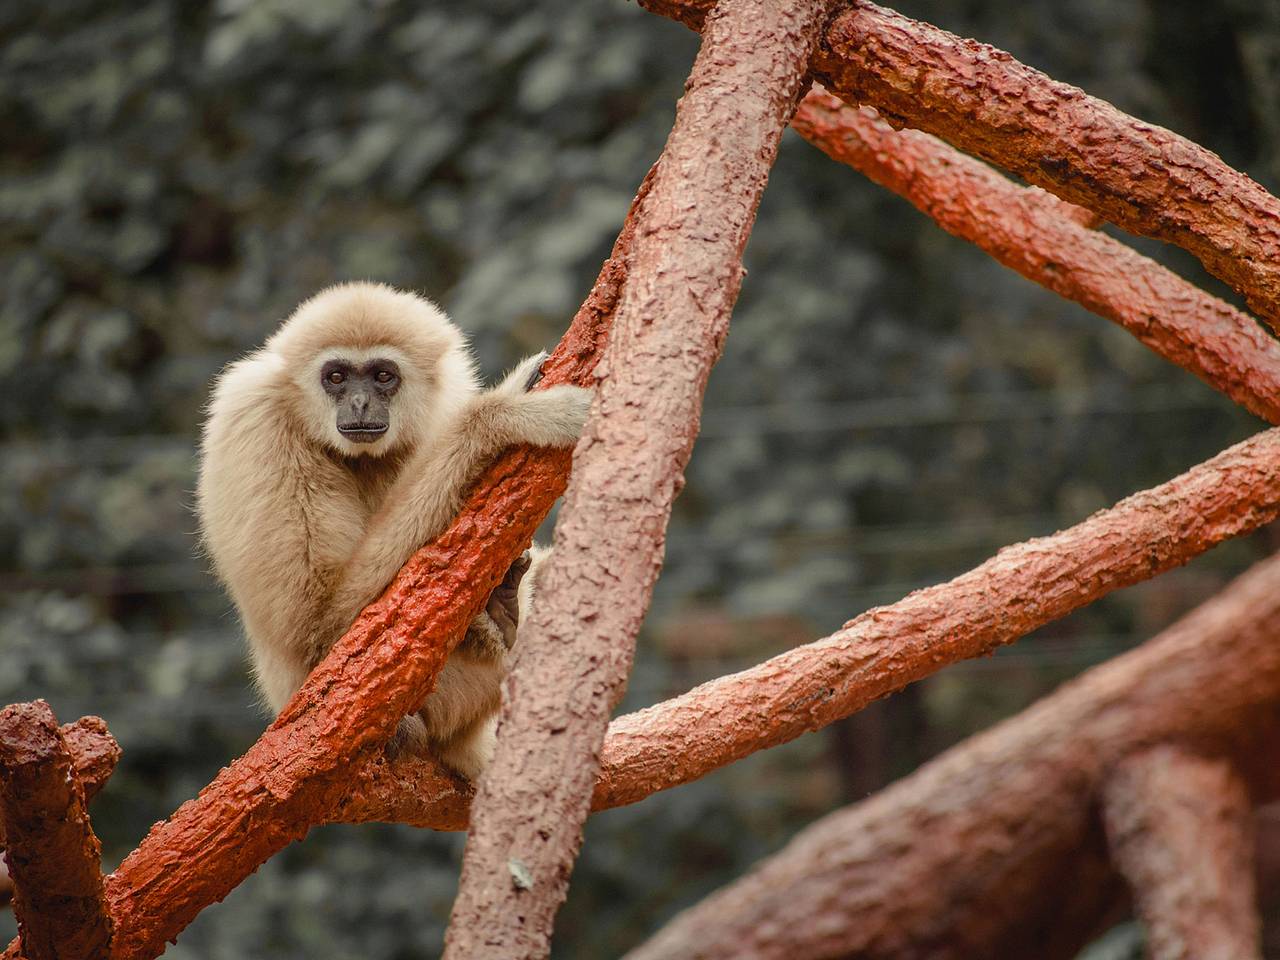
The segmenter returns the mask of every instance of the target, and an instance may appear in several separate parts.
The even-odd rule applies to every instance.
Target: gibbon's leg
[[[500,385],[479,395],[441,435],[407,463],[376,514],[371,519],[361,541],[345,567],[334,594],[335,617],[347,624],[388,584],[414,550],[443,530],[461,507],[462,494],[481,468],[504,448],[522,443],[540,446],[569,446],[579,437],[590,404],[591,390],[564,385],[530,393],[526,390],[537,374],[543,356],[537,355],[522,362]]]

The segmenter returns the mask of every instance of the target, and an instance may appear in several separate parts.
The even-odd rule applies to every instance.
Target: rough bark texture
[[[1011,171],[1069,201],[1085,206],[1130,232],[1172,242],[1194,253],[1210,271],[1244,294],[1252,308],[1280,330],[1280,201],[1208,150],[1165,129],[1128,116],[1111,105],[1018,62],[1007,53],[860,0],[844,5],[830,21],[810,66],[813,76],[847,103],[873,105],[891,124],[923,130]],[[641,6],[699,29],[713,0],[639,0]]]
[[[835,159],[854,167],[877,183],[901,195],[951,233],[976,244],[1005,266],[1127,329],[1150,349],[1194,374],[1262,418],[1280,424],[1280,345],[1251,318],[1112,238],[1088,228],[1087,212],[1037,188],[1020,187],[984,164],[965,155],[930,135],[911,130],[898,132],[868,109],[848,106],[827,92],[814,90],[803,101],[792,124],[801,135]]]
[[[818,821],[743,878],[679,916],[630,956],[631,960],[873,958],[948,960],[1006,957],[1069,958],[1108,920],[1123,897],[1123,886],[1106,861],[1096,796],[1106,777],[1125,756],[1162,742],[1184,742],[1208,753],[1237,750],[1260,798],[1280,789],[1273,753],[1280,748],[1280,647],[1274,635],[1280,616],[1280,556],[1260,563],[1214,598],[1141,647],[1087,673],[1023,713],[966,741],[877,795]]]
[[[21,949],[6,952],[34,960],[105,960],[111,947],[112,923],[105,904],[103,878],[100,871],[101,849],[87,816],[85,792],[76,774],[70,750],[47,703],[36,701],[6,707],[0,714],[0,814],[8,844],[4,855],[14,883],[13,905],[18,924]]]
[[[105,721],[95,716],[88,716],[62,726],[60,732],[68,748],[75,773],[80,782],[86,801],[96,795],[104,786],[119,760],[121,753],[119,746],[108,730]],[[4,846],[4,827],[0,821],[0,849]]]
[[[373,761],[399,720],[426,696],[451,648],[564,488],[571,454],[558,450],[517,448],[504,454],[482,475],[461,514],[444,534],[415,554],[381,598],[369,606],[258,742],[172,817],[154,827],[140,845],[107,880],[106,891],[115,927],[113,959],[155,958],[204,907],[223,898],[270,856],[328,818],[366,762]],[[555,352],[545,365],[543,385],[572,382],[590,386],[626,273],[627,252],[634,234],[634,204],[612,256]]]
[[[1150,960],[1260,960],[1261,923],[1256,904],[1252,804],[1247,786],[1228,760],[1208,757],[1168,744],[1139,753],[1123,761],[1103,785],[1103,815],[1113,860],[1131,887],[1137,911],[1147,929],[1147,949]]]
[[[681,696],[616,719],[608,729],[591,807],[598,810],[637,802],[652,793],[695,780],[717,768],[829,724],[956,661],[985,654],[1108,593],[1183,564],[1223,540],[1247,532],[1280,515],[1280,431],[1267,430],[1158,487],[1137,494],[1065,531],[1009,547],[966,574],[855,618],[832,636],[793,649],[747,670],[710,681]],[[432,760],[407,759],[370,767],[333,819],[354,822],[389,820],[438,829],[465,829],[469,795]]]
[[[602,806],[618,806],[697,778],[721,766],[822,727],[958,660],[983,655],[1108,593],[1180,565],[1225,539],[1248,531],[1280,515],[1280,431],[1268,430],[1158,487],[1137,494],[1067,530],[1000,550],[995,557],[949,582],[915,592],[895,604],[863,613],[830,637],[791,650],[750,669],[710,681],[684,695],[617,719],[610,729],[603,753],[604,773],[596,795]]]
[[[495,760],[482,778],[445,950],[446,958],[543,958],[581,839],[605,728],[629,675],[637,634],[661,565],[667,520],[697,433],[705,382],[721,348],[742,276],[741,257],[783,131],[795,108],[808,59],[828,7],[825,0],[724,0],[707,21],[704,40],[645,203],[611,342],[599,370],[599,394],[574,460],[574,472],[556,529],[555,546],[522,656],[513,671]]]

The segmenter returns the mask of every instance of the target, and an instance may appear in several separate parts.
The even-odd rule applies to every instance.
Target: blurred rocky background
[[[557,339],[606,255],[632,192],[664,141],[697,42],[692,33],[619,0],[582,4],[564,0],[221,0],[205,5],[156,0],[12,0],[0,6],[0,586],[0,703],[45,696],[63,720],[100,713],[124,746],[124,761],[93,809],[108,868],[261,732],[235,619],[197,552],[191,508],[197,429],[210,378],[230,359],[260,342],[295,302],[335,279],[373,278],[425,291],[470,331],[487,375]],[[748,275],[723,361],[711,380],[703,434],[672,524],[668,555],[625,708],[643,706],[827,632],[857,613],[968,569],[1004,544],[1064,527],[1132,492],[1164,480],[1260,428],[1258,422],[1118,330],[1009,273],[897,200],[788,135],[748,249]],[[860,797],[1172,621],[1279,542],[1269,532],[1219,548],[1187,568],[1109,598],[991,658],[954,667],[840,725],[636,806],[594,817],[557,933],[556,958],[592,960],[618,955],[673,913],[734,876],[820,813]],[[1280,185],[1280,3],[1175,0],[905,0],[902,11],[1001,46],[1032,65],[1209,146],[1274,190]],[[321,829],[274,860],[191,926],[166,958],[421,958],[439,951],[463,839],[392,826]],[[1117,928],[1091,956],[1134,957],[1140,929]],[[1188,256],[1139,242],[1138,246],[1219,293]]]

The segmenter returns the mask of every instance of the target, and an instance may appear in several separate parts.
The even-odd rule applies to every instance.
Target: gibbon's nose
[[[352,412],[355,414],[356,419],[362,422],[366,421],[370,403],[370,398],[368,394],[361,392],[353,394],[351,401]]]

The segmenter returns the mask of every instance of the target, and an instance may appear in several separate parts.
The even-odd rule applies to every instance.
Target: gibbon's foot
[[[514,646],[520,618],[520,611],[518,591],[521,581],[530,568],[532,560],[530,551],[526,550],[509,568],[503,580],[491,594],[486,604],[485,612],[499,629],[505,647],[508,651]]]
[[[501,660],[515,643],[520,620],[520,607],[519,586],[532,564],[531,552],[526,551],[511,565],[499,586],[490,594],[485,607],[470,623],[460,648],[474,655]]]

